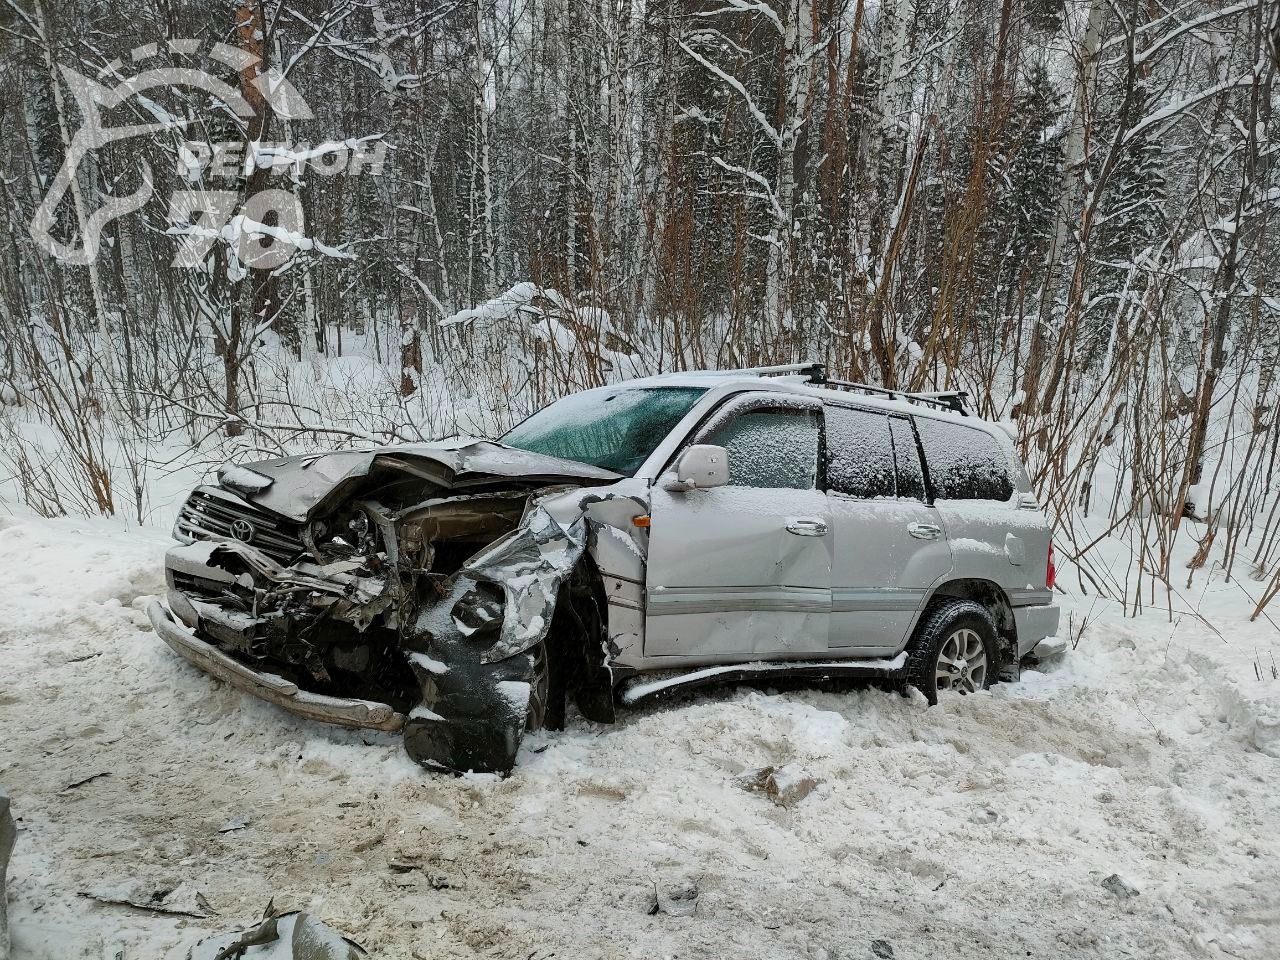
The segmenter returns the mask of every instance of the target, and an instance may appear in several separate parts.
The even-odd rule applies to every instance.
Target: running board
[[[678,690],[712,684],[748,681],[765,677],[780,677],[819,681],[831,679],[899,679],[905,676],[907,656],[904,651],[893,658],[831,661],[758,662],[707,667],[691,671],[665,671],[644,674],[623,683],[619,689],[621,702],[628,705]]]

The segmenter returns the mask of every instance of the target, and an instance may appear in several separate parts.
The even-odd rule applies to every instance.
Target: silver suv
[[[455,770],[508,771],[525,730],[562,726],[569,700],[589,719],[609,722],[618,706],[692,685],[772,676],[869,678],[918,688],[928,700],[981,690],[1026,662],[1060,654],[1050,529],[1004,429],[966,414],[963,394],[906,394],[828,379],[820,365],[655,376],[571,395],[538,412],[495,442],[410,445],[285,458],[220,469],[217,485],[198,487],[181,510],[167,558],[168,604],[149,608],[155,629],[174,650],[216,676],[303,716],[350,726],[403,731],[408,752],[420,762]]]

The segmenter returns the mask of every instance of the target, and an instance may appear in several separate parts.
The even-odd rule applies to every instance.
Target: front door
[[[722,446],[729,452],[730,483],[723,487],[683,492],[666,491],[660,479],[653,489],[647,573],[645,656],[697,657],[707,662],[744,662],[823,653],[827,650],[833,541],[828,499],[818,487],[821,405],[807,399],[749,395],[728,401],[691,441]]]
[[[900,649],[934,585],[952,568],[952,558],[944,525],[936,509],[928,504],[915,435],[909,418],[829,404],[826,409],[827,481],[835,539],[832,592],[831,646],[870,655],[892,653]]]

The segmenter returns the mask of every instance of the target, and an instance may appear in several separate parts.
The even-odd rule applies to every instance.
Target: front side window
[[[702,442],[724,447],[728,451],[730,485],[762,488],[812,489],[816,486],[819,442],[819,415],[816,410],[765,408],[741,412],[715,430]]]
[[[592,465],[631,477],[707,390],[701,387],[632,388],[620,387],[613,391],[596,391],[564,397],[525,420],[501,438],[501,442],[524,450]]]
[[[894,453],[890,435],[889,418],[883,414],[829,405],[825,412],[827,439],[827,488],[832,492],[858,498],[894,497],[896,493]]]
[[[1013,492],[1009,458],[996,439],[984,431],[953,423],[917,416],[916,425],[929,474],[936,495],[939,499],[1008,501]]]

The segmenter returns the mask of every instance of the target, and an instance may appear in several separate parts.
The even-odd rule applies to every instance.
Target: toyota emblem
[[[255,528],[249,521],[242,519],[236,519],[231,524],[230,531],[232,536],[236,539],[242,542],[248,543],[252,542],[256,532]]]

